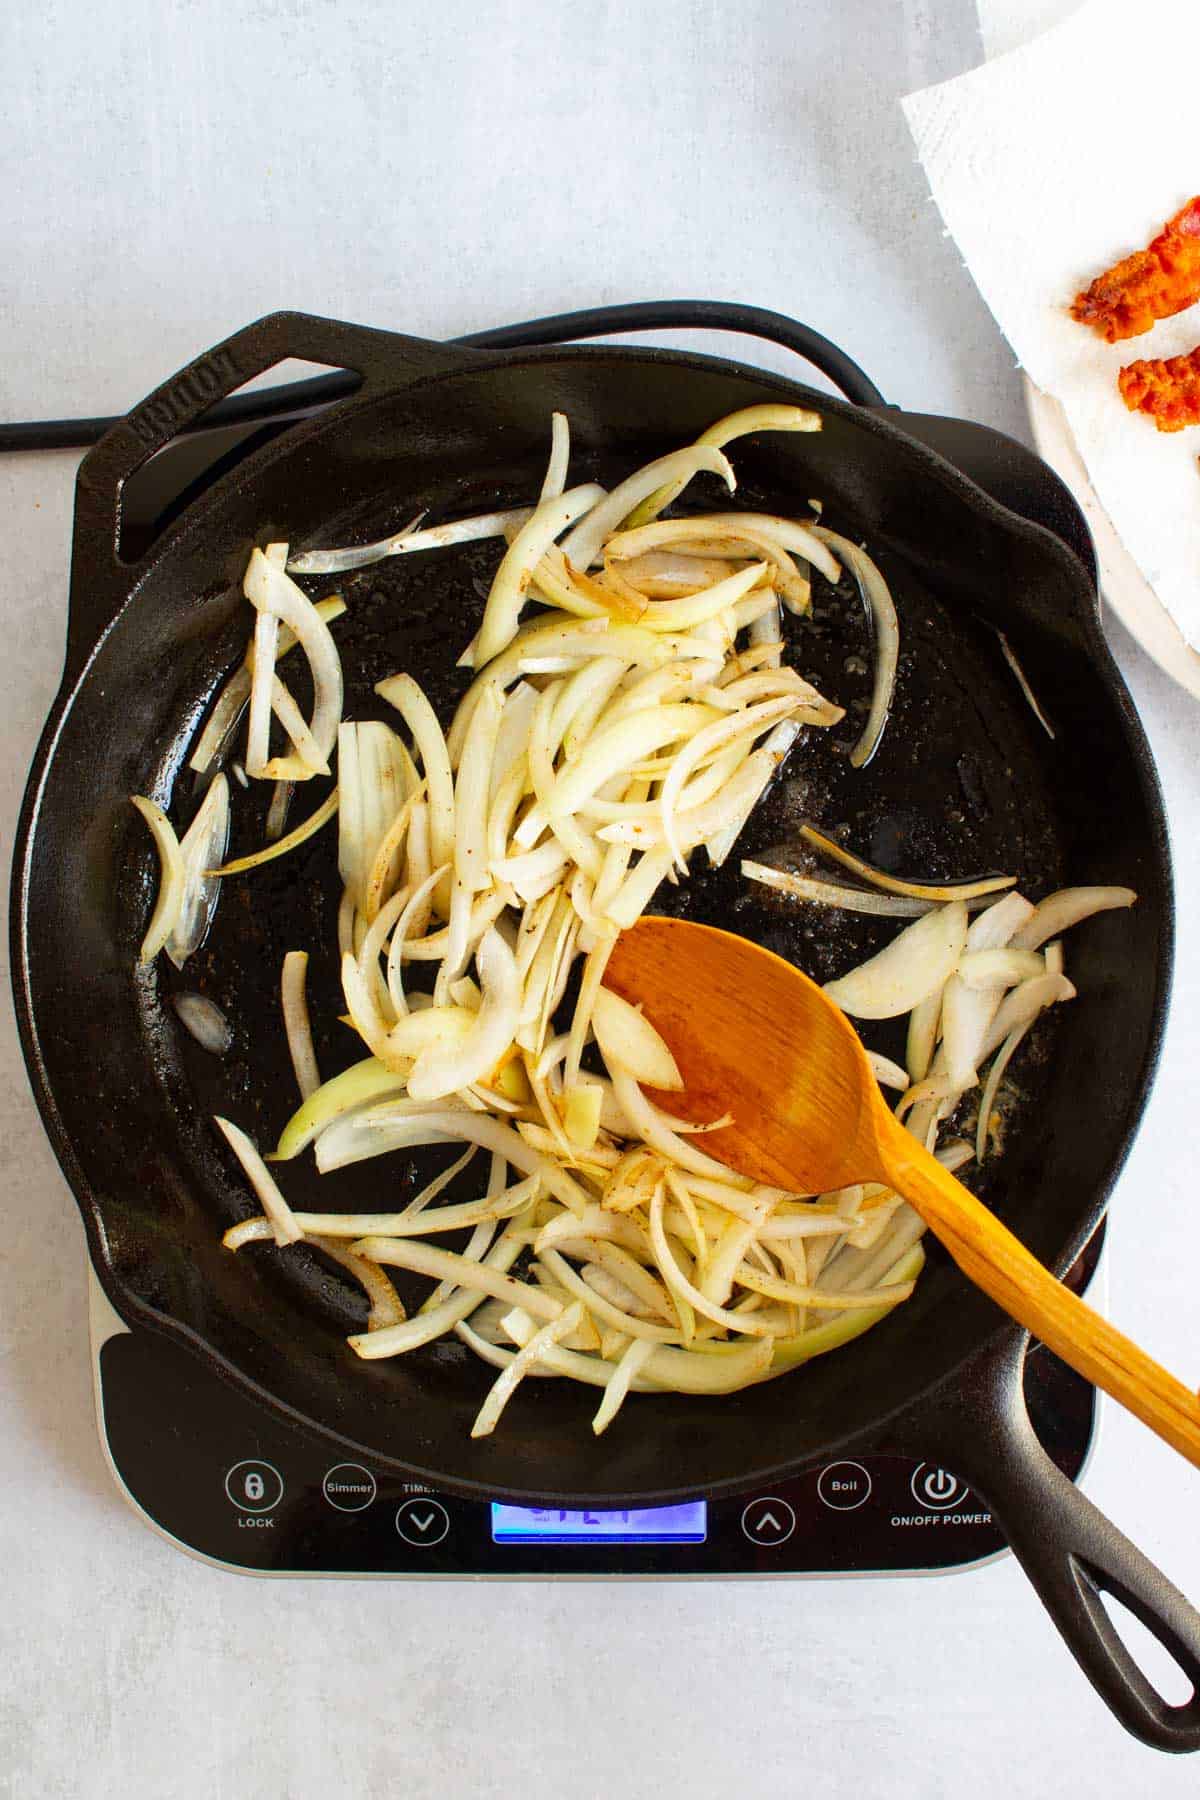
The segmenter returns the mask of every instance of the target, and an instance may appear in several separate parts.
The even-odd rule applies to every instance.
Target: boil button
[[[864,1504],[871,1493],[872,1483],[868,1471],[857,1462],[843,1461],[828,1466],[822,1470],[817,1483],[817,1493],[823,1504],[832,1509],[846,1511],[856,1509]]]
[[[788,1503],[774,1496],[765,1496],[750,1502],[743,1511],[741,1522],[744,1534],[753,1543],[762,1547],[775,1547],[783,1543],[791,1536],[795,1526],[795,1514]]]

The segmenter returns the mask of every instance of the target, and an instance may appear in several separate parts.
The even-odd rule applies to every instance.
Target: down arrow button
[[[396,1530],[405,1542],[416,1548],[429,1548],[443,1541],[448,1534],[450,1522],[447,1510],[437,1499],[419,1495],[406,1499],[398,1508],[395,1519]]]

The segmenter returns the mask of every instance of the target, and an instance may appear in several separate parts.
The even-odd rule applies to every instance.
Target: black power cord
[[[703,329],[755,336],[791,349],[821,371],[850,400],[863,406],[884,406],[884,397],[862,369],[837,346],[815,330],[775,311],[726,302],[668,301],[587,309],[460,336],[447,341],[466,348],[495,349],[539,346],[634,332],[670,329]],[[184,429],[188,432],[262,422],[306,412],[352,395],[361,383],[352,371],[336,371],[331,374],[232,396]],[[0,424],[0,453],[84,448],[96,442],[121,419],[117,416]]]

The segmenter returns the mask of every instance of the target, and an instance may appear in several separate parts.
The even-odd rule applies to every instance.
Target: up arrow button
[[[787,1502],[775,1496],[765,1496],[750,1502],[743,1511],[741,1521],[744,1534],[756,1546],[770,1548],[783,1544],[792,1534],[795,1528],[795,1513]]]

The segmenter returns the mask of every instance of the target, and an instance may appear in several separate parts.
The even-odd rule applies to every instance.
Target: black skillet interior
[[[354,1059],[357,1044],[335,1021],[333,831],[274,868],[227,884],[212,936],[181,979],[162,966],[131,976],[154,885],[155,862],[127,795],[153,792],[184,822],[196,797],[185,759],[199,719],[245,643],[240,577],[250,545],[284,537],[297,547],[382,535],[421,505],[439,517],[527,499],[539,482],[553,407],[571,417],[574,477],[610,479],[738,407],[777,398],[817,405],[826,421],[820,436],[750,438],[736,448],[737,502],[799,514],[819,495],[828,522],[866,541],[895,587],[904,645],[894,714],[878,756],[859,774],[846,761],[867,698],[869,646],[856,598],[817,581],[813,618],[790,627],[795,664],[849,709],[844,726],[808,738],[744,837],[745,852],[788,860],[800,818],[814,819],[887,868],[945,876],[1011,868],[1034,898],[1064,880],[1135,885],[1138,908],[1088,923],[1067,950],[1080,999],[1040,1027],[1015,1072],[1020,1095],[1003,1154],[982,1181],[989,1200],[1041,1257],[1061,1271],[1093,1227],[1140,1113],[1158,1042],[1170,956],[1170,892],[1162,816],[1145,742],[1097,630],[1095,596],[1080,565],[1055,539],[1004,511],[883,418],[732,363],[656,351],[574,349],[476,356],[336,327],[347,364],[374,359],[362,396],[271,444],[205,495],[135,571],[102,571],[105,461],[90,458],[81,473],[68,683],[34,769],[18,853],[14,969],[34,1088],[84,1213],[99,1273],[121,1312],[174,1331],[270,1401],[375,1460],[415,1471],[446,1488],[549,1500],[634,1502],[753,1486],[878,1429],[996,1333],[998,1316],[934,1249],[915,1298],[865,1339],[795,1375],[726,1400],[640,1398],[599,1444],[588,1429],[589,1398],[565,1383],[527,1383],[495,1437],[474,1444],[468,1428],[490,1376],[453,1342],[392,1363],[357,1364],[342,1342],[362,1311],[340,1276],[307,1251],[224,1253],[220,1229],[250,1210],[243,1181],[210,1127],[217,1106],[270,1142],[294,1104],[276,1000],[283,951],[310,948],[319,1055],[326,1074]],[[353,716],[384,716],[371,684],[400,666],[411,669],[446,715],[463,685],[453,658],[475,629],[494,546],[379,566],[338,583],[350,609],[337,627]],[[678,902],[692,915],[755,935],[820,977],[834,974],[887,936],[886,926],[792,907],[745,887],[734,872],[696,877]],[[307,1165],[287,1168],[287,1191],[298,1205],[372,1207],[400,1201],[423,1165],[394,1158],[319,1184]],[[234,1050],[217,1064],[179,1030],[168,997],[182,986],[212,993],[234,1024]],[[1057,730],[1052,743],[1031,714],[1000,654],[995,627],[1005,631]],[[234,788],[237,849],[259,841],[263,805]],[[700,480],[692,503],[710,506],[718,490]]]

